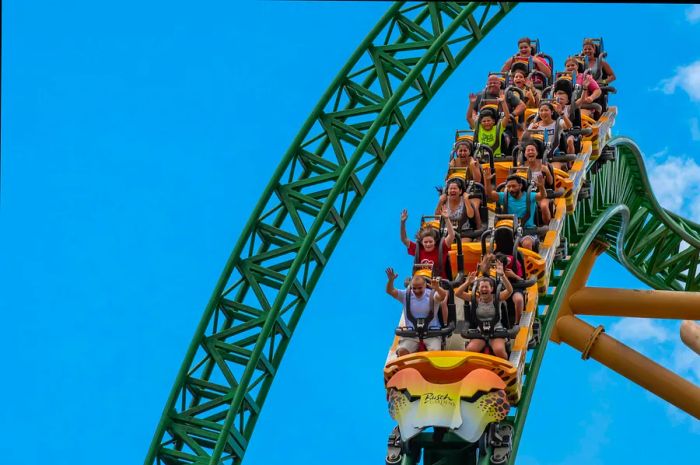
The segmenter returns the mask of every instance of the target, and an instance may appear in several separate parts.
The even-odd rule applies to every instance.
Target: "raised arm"
[[[394,286],[394,281],[398,276],[398,274],[394,272],[393,268],[389,267],[385,270],[387,276],[386,293],[397,299],[398,299],[398,290]]]
[[[489,276],[490,268],[491,270],[491,265],[495,257],[493,253],[489,252],[483,255],[481,260],[478,265],[478,271],[484,276]]]
[[[463,201],[467,215],[470,219],[475,217],[475,211],[470,201],[468,192],[464,192],[463,195]]]
[[[476,115],[474,115],[477,98],[476,94],[470,92],[469,97],[469,104],[466,115],[466,119],[469,124],[471,129],[473,129],[475,125],[476,119]]]
[[[498,261],[496,266],[497,270],[497,276],[499,276],[504,284],[505,288],[499,295],[499,300],[504,301],[510,297],[513,291],[513,288],[508,278],[503,271],[503,266],[502,262]]]
[[[500,108],[502,112],[504,115],[502,122],[502,127],[506,127],[509,124],[510,120],[510,114],[507,106],[505,102],[505,98],[501,96],[498,99]],[[521,100],[520,104],[524,105],[524,104]]]
[[[491,174],[490,167],[484,167],[484,184],[487,200],[492,201],[498,201],[498,192],[494,191],[491,185],[491,181],[495,178],[496,174]]]
[[[442,217],[446,223],[447,235],[444,240],[449,248],[454,241],[455,234],[453,226],[451,221],[447,214],[447,210],[444,206],[441,212]]]
[[[542,167],[542,171],[545,175],[546,183],[547,184],[554,186],[554,179],[552,171],[548,165],[543,164]]]
[[[443,208],[445,207],[447,200],[447,195],[444,193],[440,195],[438,203],[436,206],[434,214],[435,215],[437,216],[442,214]]]
[[[561,120],[563,124],[562,125],[564,129],[568,129],[572,127],[572,124],[570,120],[564,113],[564,105],[560,102],[555,100],[552,104],[557,113],[558,113]]]
[[[471,299],[471,292],[466,290],[472,285],[476,278],[476,272],[471,272],[468,276],[464,283],[463,283],[458,287],[454,290],[455,296],[464,299],[462,300],[467,300]]]
[[[480,164],[476,158],[472,157],[469,167],[471,171],[472,175],[472,178],[475,182],[482,183],[482,176],[480,168]]]
[[[431,286],[433,290],[436,295],[435,299],[434,299],[436,303],[440,303],[445,300],[448,294],[440,285],[440,282],[438,278],[433,278],[431,281]]]
[[[538,191],[536,195],[536,200],[539,201],[545,198],[546,198],[547,192],[546,194],[545,181],[544,176],[540,176],[537,181],[537,185]]]
[[[534,85],[531,78],[527,78],[525,83],[526,87],[526,91],[529,95],[529,100],[531,107],[535,108],[539,108],[539,93],[535,90]]]
[[[401,238],[401,242],[407,247],[410,245],[410,241],[407,236],[406,229],[406,221],[408,217],[408,214],[406,209],[404,209],[401,214],[400,231]]]

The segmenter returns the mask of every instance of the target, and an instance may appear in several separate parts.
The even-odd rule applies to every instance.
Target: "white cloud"
[[[645,163],[655,197],[662,206],[670,210],[691,218],[696,221],[700,221],[700,166],[693,158],[680,156],[666,156],[666,149],[649,157],[645,157]]]
[[[674,76],[670,78],[662,80],[659,85],[662,91],[667,94],[672,94],[676,92],[677,87],[681,87],[690,96],[692,100],[700,101],[700,60],[699,60],[690,64],[690,65],[678,67]]]
[[[690,121],[690,125],[691,137],[693,141],[700,141],[700,126],[698,118],[691,118]]]
[[[662,343],[671,340],[672,336],[669,330],[654,320],[643,318],[623,318],[618,322],[613,324],[608,332],[614,337],[623,341],[636,342],[646,342],[651,341],[657,343]]]
[[[700,5],[694,5],[692,6],[686,10],[686,19],[692,24],[699,22],[700,22]]]

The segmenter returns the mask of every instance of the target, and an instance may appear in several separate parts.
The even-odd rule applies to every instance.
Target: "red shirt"
[[[439,259],[438,251],[440,249],[436,246],[432,251],[428,252],[421,246],[418,262],[423,264],[426,263],[433,265],[433,274],[439,276],[442,278],[448,278],[445,271],[447,266],[449,266],[449,258],[448,253],[450,249],[445,240],[442,240],[443,248],[443,269],[438,271],[437,267]],[[409,255],[415,256],[416,250],[416,242],[410,241],[407,251]]]
[[[507,268],[514,272],[515,274],[524,279],[525,278],[524,271],[520,262],[513,259],[515,258],[511,255],[507,255],[508,259],[508,263],[506,267]]]

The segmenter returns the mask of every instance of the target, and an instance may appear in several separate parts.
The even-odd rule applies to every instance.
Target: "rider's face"
[[[426,286],[424,281],[423,278],[417,277],[412,282],[412,286],[413,292],[416,296],[417,297],[421,297],[425,291]]]
[[[524,87],[526,79],[525,78],[524,74],[520,72],[516,72],[513,76],[513,81],[517,87]]]
[[[480,281],[478,288],[480,295],[484,296],[492,294],[493,290],[490,281],[489,281],[485,279]]]
[[[435,247],[435,241],[433,237],[431,236],[425,236],[421,241],[421,243],[425,251],[432,251]]]
[[[506,188],[508,192],[512,195],[516,196],[517,195],[521,192],[521,185],[518,181],[514,180],[509,180],[508,182],[507,180]]]
[[[522,42],[518,44],[519,54],[522,56],[529,57],[531,54],[531,48],[529,43],[526,42]]]
[[[500,93],[500,89],[501,85],[500,79],[496,76],[493,76],[488,78],[487,83],[487,89],[488,93],[492,94],[496,94]]]
[[[535,160],[537,157],[537,150],[535,146],[533,145],[529,145],[525,147],[525,156],[529,162],[530,161]]]
[[[484,116],[481,120],[480,124],[484,129],[488,131],[488,130],[492,129],[495,124],[495,122],[493,118],[489,116]]]
[[[459,145],[457,149],[457,154],[460,159],[464,160],[468,159],[467,158],[470,154],[470,149],[465,145]]]

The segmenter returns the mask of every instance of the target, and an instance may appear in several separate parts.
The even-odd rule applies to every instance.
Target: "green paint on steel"
[[[569,242],[571,257],[564,262],[564,270],[553,293],[540,300],[549,304],[546,314],[540,317],[543,324],[541,343],[535,348],[525,373],[522,395],[513,420],[515,431],[513,442],[513,451],[508,464],[514,464],[516,455],[543,355],[555,323],[557,314],[571,279],[584,253],[593,240],[598,239],[610,245],[606,252],[652,288],[663,290],[700,291],[700,280],[696,275],[700,245],[700,226],[662,208],[654,196],[647,176],[641,151],[633,141],[623,136],[609,141],[608,145],[617,149],[617,160],[598,167],[590,164],[588,174],[591,185],[591,198],[579,201],[575,213],[567,218],[564,230]]]
[[[240,463],[277,369],[302,312],[328,260],[344,230],[379,171],[428,102],[473,49],[516,4],[451,2],[406,4],[396,2],[391,7],[350,58],[312,112],[267,185],[231,255],[208,303],[163,411],[144,464],[199,464]]]

